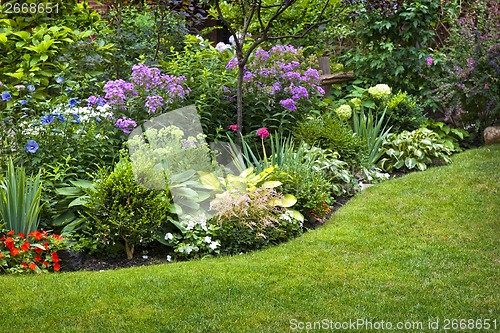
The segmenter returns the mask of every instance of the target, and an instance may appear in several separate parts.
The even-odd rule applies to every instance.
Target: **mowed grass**
[[[443,332],[446,319],[489,319],[500,327],[499,283],[500,279],[500,144],[464,152],[454,157],[452,165],[415,173],[369,188],[350,201],[324,226],[286,244],[262,251],[238,256],[102,272],[81,272],[32,276],[1,276],[0,332],[280,332],[301,331],[316,322],[324,328],[333,328],[334,323],[362,320],[374,323],[391,322],[394,331],[409,332]],[[395,329],[398,322],[415,325],[413,329]],[[367,331],[368,326],[360,326],[337,331]],[[438,330],[428,329],[428,323],[439,321]]]

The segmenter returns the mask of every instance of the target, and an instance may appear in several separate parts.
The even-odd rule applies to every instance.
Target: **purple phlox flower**
[[[47,125],[51,124],[54,120],[54,116],[52,115],[46,115],[42,117],[41,120],[42,125]]]
[[[234,57],[230,59],[228,63],[225,67],[227,69],[234,69],[238,67],[238,61],[236,57]]]
[[[69,107],[73,107],[79,104],[79,101],[75,98],[70,98],[68,102]]]
[[[291,63],[283,64],[285,63],[280,63],[279,65],[280,69],[286,72],[289,72],[293,70],[293,67]]]
[[[281,86],[280,82],[277,81],[273,83],[271,87],[272,88],[271,95],[273,95],[282,90],[282,86]]]
[[[261,76],[266,77],[270,77],[271,75],[271,71],[268,69],[260,69],[258,73]]]
[[[269,53],[266,51],[262,49],[258,49],[255,53],[255,59],[258,60],[266,62],[270,57]]]
[[[265,127],[258,129],[256,133],[261,139],[265,139],[265,138],[269,137],[270,134],[269,133],[268,129]]]
[[[297,72],[293,72],[289,71],[281,75],[281,79],[282,78],[289,81],[298,80],[300,79],[301,75],[301,74]]]
[[[145,106],[148,110],[149,113],[155,113],[157,109],[162,107],[163,105],[163,97],[154,95],[156,96],[147,96],[146,99]]]
[[[26,152],[28,152],[32,154],[36,153],[39,147],[39,144],[34,140],[29,140],[25,148]]]
[[[280,54],[289,53],[295,54],[297,53],[297,49],[294,46],[290,45],[276,45],[271,48],[270,53],[276,54]]]
[[[296,106],[294,100],[290,98],[284,100],[280,100],[280,105],[281,105],[289,110],[293,111],[296,110]]]
[[[97,97],[93,95],[91,96],[89,96],[87,100],[88,104],[89,107],[94,105],[97,104],[98,97]]]
[[[289,64],[291,65],[293,69],[296,69],[300,67],[300,63],[297,61],[293,61]]]
[[[246,81],[248,81],[253,80],[251,79],[257,76],[253,73],[249,71],[248,71],[246,72],[245,73],[243,79]]]
[[[35,89],[36,89],[34,85],[28,85],[27,88],[28,91],[31,92],[35,91]]]
[[[308,92],[306,88],[301,86],[294,86],[291,90],[293,100],[298,100],[303,97],[307,99],[309,96]]]
[[[80,119],[79,115],[75,114],[72,114],[72,115],[74,119],[72,122],[75,124],[79,124],[81,123],[81,119]]]
[[[314,81],[318,81],[320,76],[318,70],[317,70],[313,68],[309,68],[304,72],[304,76]]]
[[[128,95],[134,95],[134,84],[125,81],[121,79],[117,80],[111,80],[106,83],[103,88],[106,92],[105,98],[109,104],[114,104],[123,105]]]
[[[324,95],[326,94],[325,90],[320,86],[315,86],[315,87],[317,90],[319,94]]]
[[[472,67],[475,63],[475,60],[472,58],[468,58],[467,61],[467,65],[468,67]]]
[[[124,116],[123,117],[118,119],[114,125],[116,127],[122,129],[123,132],[127,134],[129,134],[133,128],[137,127],[137,123],[133,120]]]
[[[104,106],[106,104],[106,100],[103,98],[99,96],[97,100],[97,105],[100,106]]]
[[[6,91],[7,92],[3,92],[1,96],[3,101],[10,101],[11,97],[11,94],[10,93]]]
[[[432,57],[430,57],[430,56],[426,58],[426,60],[427,66],[431,66],[432,65],[434,61]]]

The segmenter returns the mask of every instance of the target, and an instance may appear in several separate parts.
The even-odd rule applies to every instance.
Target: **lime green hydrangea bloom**
[[[387,97],[391,94],[391,89],[388,85],[384,84],[377,84],[377,85],[368,89],[368,92],[373,98],[378,100],[383,99]]]
[[[349,105],[345,104],[344,104],[340,106],[335,110],[335,111],[340,118],[344,120],[347,120],[351,118],[352,114],[352,109]]]
[[[362,104],[362,100],[361,99],[356,97],[357,98],[353,98],[348,102],[352,104],[355,112],[359,112],[361,109]]]

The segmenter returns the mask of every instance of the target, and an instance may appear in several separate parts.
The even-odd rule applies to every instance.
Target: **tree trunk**
[[[243,110],[243,89],[244,67],[244,63],[242,57],[238,56],[238,68],[237,91],[237,125],[238,129],[237,131],[238,135],[237,140],[237,144],[240,150],[242,147],[242,132]]]
[[[125,248],[127,256],[128,261],[129,260],[133,258],[134,250],[135,245],[134,244],[130,245],[129,244],[127,240],[125,240]]]

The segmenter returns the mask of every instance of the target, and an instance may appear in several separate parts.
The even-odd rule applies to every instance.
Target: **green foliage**
[[[396,90],[403,90],[416,95],[429,84],[419,73],[426,70],[425,58],[429,55],[429,49],[434,43],[436,36],[435,28],[440,18],[441,10],[455,4],[442,3],[438,0],[398,1],[385,2],[368,0],[370,1],[351,1],[354,6],[351,15],[354,21],[350,23],[355,31],[352,42],[353,50],[348,49],[342,57],[346,62],[346,67],[354,69],[356,76],[368,79],[371,83],[386,82]]]
[[[452,128],[448,126],[443,122],[436,122],[428,120],[424,125],[424,127],[429,129],[438,134],[441,139],[443,144],[454,152],[460,152],[463,150],[461,144],[464,143],[464,140],[469,137],[469,133],[465,130],[458,128]]]
[[[280,205],[286,198],[275,190],[271,188],[260,187],[243,194],[237,190],[228,190],[218,195],[216,199],[211,202],[211,208],[217,212],[214,222],[220,227],[217,231],[217,237],[221,243],[221,253],[228,254],[237,254],[259,249],[286,241],[297,236],[302,233],[302,222],[296,219],[296,214]]]
[[[315,146],[335,152],[339,153],[340,159],[354,166],[360,165],[365,153],[363,144],[360,138],[355,135],[349,125],[345,122],[341,120],[334,114],[326,114],[316,117],[311,117],[299,124],[294,134],[294,138],[298,141],[303,141],[311,146]]]
[[[110,173],[103,169],[100,174],[96,183],[95,189],[88,191],[89,197],[86,201],[84,214],[87,219],[84,234],[88,238],[103,245],[112,245],[116,243],[124,242],[127,257],[131,260],[136,245],[149,243],[155,240],[157,232],[162,228],[168,226],[173,206],[166,190],[152,190],[141,187],[135,181],[131,163],[123,158]]]
[[[379,165],[383,170],[392,171],[395,169],[401,169],[406,171],[416,169],[424,171],[429,166],[439,164],[447,164],[451,161],[449,157],[452,153],[452,149],[442,143],[442,141],[438,134],[426,128],[421,128],[412,132],[404,131],[398,134],[391,134],[383,144],[384,154],[380,160]]]
[[[387,126],[391,126],[393,131],[397,132],[405,130],[410,131],[417,129],[426,121],[423,111],[423,106],[415,96],[410,95],[406,92],[399,91],[397,94],[393,94],[385,103],[387,110]]]
[[[0,184],[0,221],[6,223],[6,228],[25,235],[37,229],[38,227],[40,210],[41,210],[40,200],[42,189],[39,172],[34,178],[27,177],[23,167],[15,167],[11,159],[8,166],[6,177]]]
[[[384,120],[385,120],[385,112],[376,120],[373,114],[370,110],[366,114],[362,111],[353,113],[353,129],[357,136],[359,136],[366,147],[367,154],[366,161],[369,166],[375,165],[384,152],[381,149],[382,145],[390,133],[391,127],[388,127]]]

